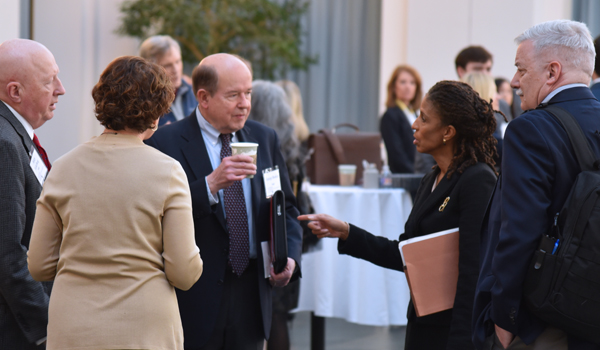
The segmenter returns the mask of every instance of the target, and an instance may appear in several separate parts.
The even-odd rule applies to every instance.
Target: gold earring
[[[447,139],[443,138],[443,144],[446,145],[446,140]]]

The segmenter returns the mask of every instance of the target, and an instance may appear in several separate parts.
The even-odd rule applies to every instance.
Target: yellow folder
[[[399,248],[403,262],[405,274],[407,279],[416,313],[420,317],[453,308],[458,278],[459,234],[458,228],[452,229],[417,237],[399,242]]]

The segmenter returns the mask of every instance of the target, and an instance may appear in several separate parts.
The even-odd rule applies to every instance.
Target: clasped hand
[[[253,164],[253,158],[246,155],[237,155],[223,158],[220,165],[212,173],[207,176],[208,185],[212,194],[215,195],[220,190],[229,187],[236,181],[241,181],[248,175],[256,175],[256,165]]]
[[[270,272],[271,276],[269,280],[273,287],[282,287],[286,286],[289,282],[295,269],[296,263],[292,258],[288,257],[286,266],[282,272],[278,274],[276,274],[272,266],[271,267]]]
[[[497,325],[493,325],[495,326],[495,331],[499,341],[504,348],[504,349],[508,348],[511,343],[515,337],[513,334],[508,331],[505,330]]]
[[[309,221],[308,226],[317,237],[320,238],[326,237],[339,238],[343,240],[347,239],[349,232],[349,225],[345,222],[332,217],[326,214],[311,214],[307,215],[302,215],[298,217],[298,220],[305,221]]]

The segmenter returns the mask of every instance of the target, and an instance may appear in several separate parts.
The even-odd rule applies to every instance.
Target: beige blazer
[[[187,290],[200,278],[203,266],[195,240],[189,187],[185,173],[177,161],[146,145],[137,136],[105,134],[77,147],[54,163],[37,204],[37,209],[28,256],[29,270],[34,279],[42,281],[55,280],[50,301],[47,349],[106,349],[110,348],[131,349],[183,349],[183,334],[174,287]]]

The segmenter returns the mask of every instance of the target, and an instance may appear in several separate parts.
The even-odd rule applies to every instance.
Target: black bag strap
[[[549,105],[542,108],[555,117],[560,123],[566,131],[576,155],[579,164],[582,171],[597,170],[596,157],[583,132],[579,124],[573,116],[569,112],[562,108],[555,105]]]

